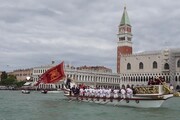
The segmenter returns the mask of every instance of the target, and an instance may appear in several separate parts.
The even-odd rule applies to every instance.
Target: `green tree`
[[[12,75],[7,75],[7,73],[5,72],[1,73],[4,75],[1,75],[1,79],[2,78],[0,82],[0,85],[8,86],[12,86],[20,88],[21,87],[25,84],[25,81],[17,81],[16,76]]]
[[[7,79],[8,76],[6,72],[4,70],[1,75],[1,80],[6,79]]]
[[[15,75],[8,75],[8,79],[9,78],[17,80]]]
[[[24,81],[20,81],[18,82],[19,81],[15,82],[15,86],[19,88],[23,86],[26,82]]]
[[[6,73],[3,73],[2,78],[0,84],[2,85],[9,86],[13,86],[15,83],[17,81],[15,76],[13,75],[7,75],[6,77]]]
[[[16,80],[12,78],[6,78],[8,79],[3,79],[1,82],[2,85],[9,86],[14,85],[14,84]]]

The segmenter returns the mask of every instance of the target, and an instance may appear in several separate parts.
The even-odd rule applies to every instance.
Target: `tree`
[[[6,72],[4,70],[1,75],[1,80],[6,79],[7,79],[8,76]]]
[[[16,76],[12,75],[7,75],[6,71],[5,73],[4,71],[1,76],[0,86],[1,85],[8,86],[12,86],[20,88],[21,87],[24,85],[25,81],[17,81]]]
[[[14,84],[16,80],[12,78],[8,78],[6,79],[2,79],[1,82],[2,85],[9,86],[14,85]]]
[[[1,76],[1,78],[2,78],[0,83],[1,85],[10,86],[14,85],[16,81],[17,81],[15,76],[13,75],[7,75],[6,72],[3,72]]]

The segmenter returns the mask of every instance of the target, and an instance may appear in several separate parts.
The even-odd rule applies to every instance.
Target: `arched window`
[[[164,68],[165,70],[169,69],[169,64],[167,63],[164,64]]]
[[[153,69],[157,69],[157,62],[155,60],[153,63]]]
[[[177,67],[180,67],[180,60],[178,60],[177,63]]]
[[[127,65],[127,70],[131,70],[131,64],[129,62]]]
[[[143,69],[143,63],[141,61],[139,64],[139,69]]]

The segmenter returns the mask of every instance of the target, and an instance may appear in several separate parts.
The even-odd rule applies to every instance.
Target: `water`
[[[161,108],[145,109],[139,108],[123,107],[119,107],[89,103],[78,102],[76,101],[68,102],[63,95],[64,94],[42,94],[39,92],[31,92],[31,94],[22,94],[21,91],[0,91],[0,120],[180,120],[180,97],[170,99],[164,103],[162,107]]]

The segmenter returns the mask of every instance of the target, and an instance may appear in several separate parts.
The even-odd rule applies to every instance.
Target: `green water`
[[[119,107],[89,103],[78,102],[74,101],[70,102],[62,95],[64,94],[42,94],[39,92],[31,92],[31,94],[22,94],[21,91],[0,91],[0,120],[180,120],[180,97],[178,98],[173,98],[166,101],[161,108],[149,109],[136,108],[126,107]]]

